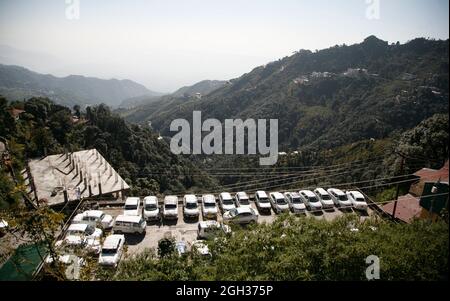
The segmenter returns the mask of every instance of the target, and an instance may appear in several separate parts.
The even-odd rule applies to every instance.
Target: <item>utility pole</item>
[[[400,183],[397,183],[395,199],[393,211],[392,218],[395,219],[398,202],[398,200],[400,189]],[[398,153],[401,157],[400,171],[400,175],[402,175],[404,171],[404,168],[405,158],[402,154]]]

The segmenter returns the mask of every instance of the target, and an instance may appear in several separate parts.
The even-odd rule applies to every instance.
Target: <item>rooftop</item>
[[[41,159],[30,160],[29,165],[30,171],[34,181],[38,200],[45,199],[50,206],[64,203],[64,187],[67,191],[69,201],[77,200],[79,197],[100,196],[100,184],[102,195],[106,194],[115,193],[124,190],[129,190],[129,186],[103,157],[96,149],[91,149],[65,154],[52,155]],[[31,185],[29,177],[26,182]],[[91,188],[91,196],[89,190],[89,185]],[[29,195],[34,195],[31,191]]]
[[[421,178],[421,180],[431,182],[440,180],[443,182],[448,182],[449,180],[449,161],[446,161],[445,165],[440,169],[438,170],[426,168],[424,168],[413,174]]]
[[[419,217],[422,210],[422,208],[419,203],[420,198],[414,196],[409,194],[399,197],[396,211],[396,215],[395,217],[403,221],[408,223],[412,222],[414,218]],[[385,212],[392,215],[394,207],[395,201],[393,201],[381,207]]]

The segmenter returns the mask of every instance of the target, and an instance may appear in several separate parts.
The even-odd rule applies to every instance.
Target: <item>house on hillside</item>
[[[405,222],[409,223],[416,219],[429,219],[436,220],[440,215],[445,207],[448,211],[449,187],[449,161],[447,161],[443,167],[439,170],[424,168],[414,173],[414,176],[417,177],[417,181],[412,184],[407,195],[402,196],[398,199],[395,217]],[[394,210],[395,200],[390,202],[382,207],[385,212],[392,215]]]
[[[14,108],[10,108],[9,111],[11,115],[16,121],[20,119],[20,115],[25,112],[25,110]]]

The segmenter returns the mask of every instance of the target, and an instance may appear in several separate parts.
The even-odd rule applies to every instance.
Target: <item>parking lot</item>
[[[203,220],[201,213],[198,220],[185,220],[183,216],[183,211],[182,206],[178,206],[178,220],[176,221],[159,222],[147,223],[146,235],[125,234],[128,247],[128,255],[131,256],[139,253],[149,248],[157,248],[159,239],[170,236],[174,237],[176,241],[185,241],[189,247],[191,243],[197,239],[197,232],[198,222]],[[369,208],[367,213],[355,211],[349,208],[343,209],[334,208],[315,212],[307,212],[304,216],[311,216],[315,218],[330,221],[340,216],[354,212],[356,212],[363,219],[367,218],[373,214],[373,211]],[[258,223],[270,223],[274,221],[277,216],[272,210],[270,214],[259,214]],[[123,213],[123,207],[116,207],[114,208],[101,208],[106,213],[115,217]],[[222,222],[222,217],[219,212],[217,221]],[[252,201],[251,205],[256,210],[257,210],[255,205]]]

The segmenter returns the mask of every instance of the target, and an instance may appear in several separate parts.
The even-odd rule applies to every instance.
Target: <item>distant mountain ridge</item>
[[[186,86],[179,89],[173,93],[167,95],[163,98],[156,96],[141,96],[128,99],[124,100],[119,106],[120,109],[128,109],[130,110],[148,105],[155,103],[159,101],[168,101],[174,98],[180,98],[186,101],[193,97],[196,99],[199,99],[220,88],[227,84],[227,81],[211,80],[205,80],[195,84],[191,86]]]
[[[123,100],[140,96],[158,96],[162,94],[151,91],[144,86],[130,80],[121,80],[113,79],[107,80],[76,75],[72,75],[62,78],[51,75],[40,74],[19,66],[0,65],[0,94],[10,100],[22,100],[29,97],[38,96],[47,97],[55,102],[63,105],[72,106],[76,104],[81,105],[98,104],[103,103],[116,108]]]
[[[204,96],[222,87],[227,83],[226,81],[212,80],[205,80],[200,82],[199,82],[191,86],[186,86],[181,88],[173,93],[172,92],[172,96],[177,97],[185,97],[194,96],[198,93],[199,93],[203,96]]]

